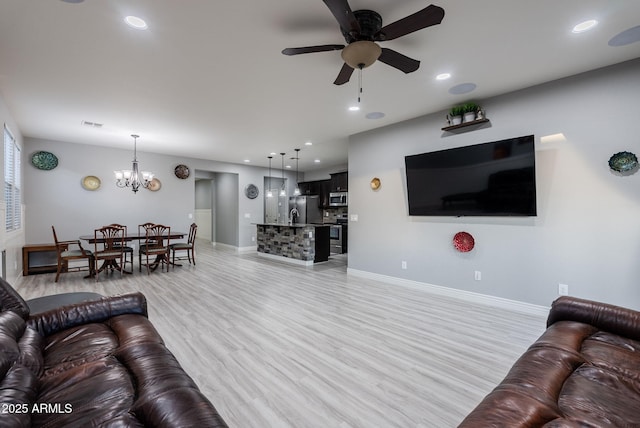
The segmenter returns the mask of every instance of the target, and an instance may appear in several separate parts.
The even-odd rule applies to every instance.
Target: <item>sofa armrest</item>
[[[105,297],[98,300],[87,301],[61,307],[37,314],[32,316],[28,319],[27,324],[38,331],[43,335],[46,336],[68,328],[84,324],[91,323],[103,322],[112,317],[125,314],[133,314],[142,315],[148,317],[146,297],[140,292],[115,296]]]
[[[568,320],[576,321],[591,325],[599,329],[622,336],[636,340],[640,340],[640,312],[625,308],[609,304],[598,302],[567,296],[563,296],[553,301],[547,321],[547,327],[559,321]]]

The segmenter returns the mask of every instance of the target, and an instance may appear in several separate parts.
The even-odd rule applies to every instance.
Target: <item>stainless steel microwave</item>
[[[329,195],[329,206],[336,207],[348,206],[348,192],[331,192]]]

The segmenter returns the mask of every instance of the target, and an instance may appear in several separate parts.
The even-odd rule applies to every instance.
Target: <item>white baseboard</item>
[[[541,316],[547,316],[551,308],[543,306],[482,294],[446,287],[410,280],[349,268],[348,267],[347,274],[360,277],[387,283],[414,288],[435,294],[459,299],[470,302],[511,310],[515,312]]]
[[[253,245],[255,246],[240,247],[222,243],[212,242],[212,246],[217,247],[227,248],[233,250],[237,252],[250,252],[257,251],[257,246]]]
[[[258,256],[266,258],[277,261],[293,264],[304,266],[313,266],[314,262],[313,260],[307,261],[287,257],[259,252],[255,252]]]

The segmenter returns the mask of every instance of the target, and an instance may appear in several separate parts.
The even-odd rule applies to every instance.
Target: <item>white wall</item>
[[[155,193],[142,188],[135,194],[129,189],[116,188],[113,177],[113,170],[131,167],[132,151],[38,139],[26,139],[23,154],[25,176],[24,185],[24,195],[27,213],[26,218],[26,243],[52,242],[51,225],[55,225],[59,236],[64,239],[73,239],[83,234],[92,233],[95,227],[115,222],[127,225],[130,231],[136,231],[138,224],[148,221],[168,224],[175,230],[187,231],[194,219],[188,216],[195,213],[195,188],[194,179],[196,170],[233,174],[237,176],[232,197],[220,202],[235,204],[236,219],[232,219],[235,236],[232,241],[240,248],[254,246],[255,227],[252,223],[261,222],[263,217],[263,188],[258,198],[251,200],[244,196],[244,187],[250,183],[260,186],[268,172],[267,168],[256,167],[190,158],[182,158],[143,152],[137,152],[141,169],[153,171],[162,183],[162,188]],[[59,158],[59,166],[51,171],[36,170],[29,162],[31,154],[38,150],[48,150]],[[98,191],[88,191],[82,188],[80,180],[87,175],[95,175],[101,179],[102,185]],[[173,172],[177,164],[184,164],[190,167],[191,175],[186,180],[178,179]]]
[[[640,173],[628,176],[613,173],[606,162],[614,153],[627,150],[640,155],[640,129],[633,115],[640,92],[640,59],[623,64],[482,101],[491,127],[458,134],[443,133],[445,111],[350,137],[349,164],[350,215],[358,214],[358,221],[349,223],[349,267],[351,271],[378,274],[540,305],[547,306],[558,296],[558,283],[569,284],[569,294],[640,309]],[[448,148],[480,143],[530,134],[536,135],[538,217],[529,218],[480,218],[410,217],[407,210],[404,156]],[[476,247],[471,253],[459,253],[451,245],[452,236],[459,231],[467,231],[475,237]],[[567,141],[541,144],[539,137],[563,132]],[[380,191],[372,192],[368,184],[374,176],[382,180]],[[482,281],[474,281],[475,270],[482,272]],[[466,100],[452,96],[452,105]],[[400,269],[402,260],[407,261],[407,270]]]

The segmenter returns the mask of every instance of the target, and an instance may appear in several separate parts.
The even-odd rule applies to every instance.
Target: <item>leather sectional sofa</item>
[[[640,427],[640,312],[611,305],[564,296],[553,302],[547,321],[547,329],[537,341],[518,359],[505,378],[460,424],[460,428],[503,427],[541,427],[552,428],[565,427]]]
[[[0,427],[223,427],[227,426],[214,407],[180,366],[148,319],[146,300],[142,294],[136,293],[73,304],[30,315],[29,306],[8,283],[0,279]]]

